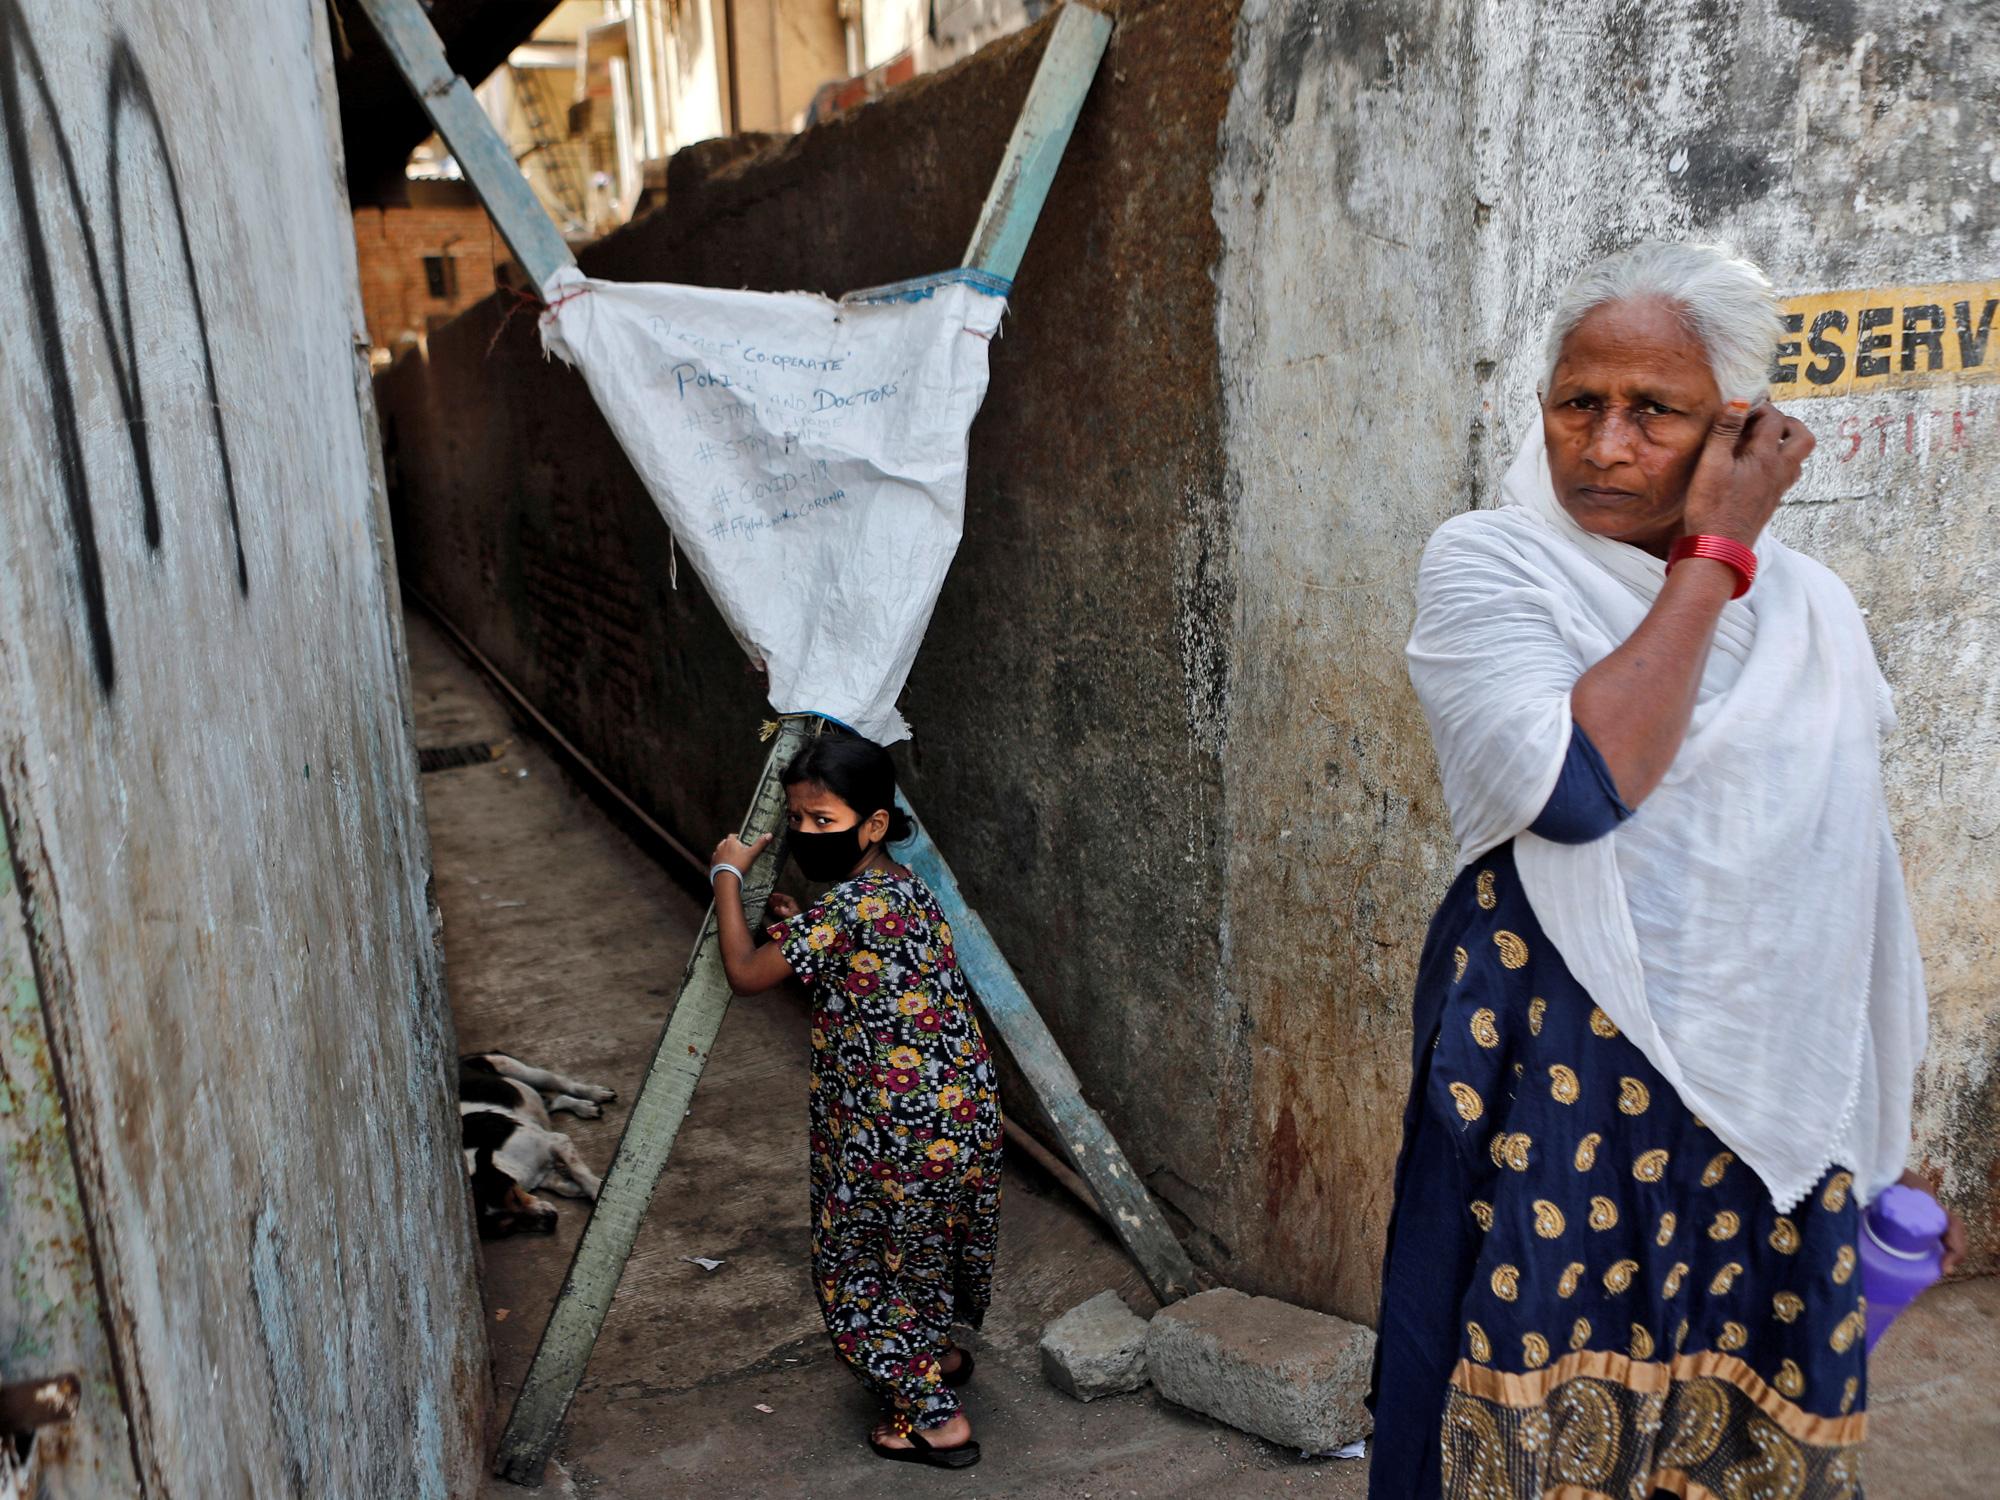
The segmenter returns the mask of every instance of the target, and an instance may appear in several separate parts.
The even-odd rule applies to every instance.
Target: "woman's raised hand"
[[[1582,674],[1570,694],[1573,719],[1598,748],[1627,807],[1636,808],[1660,784],[1685,738],[1718,616],[1735,580],[1719,563],[1672,573],[1646,618],[1625,642]],[[1754,545],[1815,445],[1809,429],[1772,406],[1732,402],[1715,418],[1697,456],[1681,512],[1683,534],[1719,536],[1747,547]]]
[[[1690,481],[1683,519],[1686,534],[1720,535],[1748,546],[1754,545],[1816,445],[1808,427],[1766,402],[1752,409],[1745,402],[1728,402],[1714,420]]]

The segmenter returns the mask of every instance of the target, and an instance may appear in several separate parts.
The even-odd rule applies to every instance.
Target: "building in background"
[[[903,81],[948,65],[1051,10],[1054,0],[565,0],[552,6],[492,0],[440,0],[431,11],[454,65],[478,81],[476,96],[511,148],[541,203],[574,246],[586,243],[666,200],[668,159],[687,146],[721,137],[759,138],[796,132],[857,107]],[[438,136],[407,144],[399,173],[350,168],[364,296],[375,361],[383,365],[510,279],[505,249]],[[370,150],[364,126],[347,121],[350,154]],[[355,38],[348,69],[365,64],[367,38]],[[512,30],[504,52],[490,48]]]
[[[474,194],[432,135],[430,121],[363,14],[351,7],[330,7],[345,170],[372,362],[383,366],[519,273]],[[482,84],[487,109],[515,111],[523,118],[509,137],[529,179],[548,197],[560,201],[565,168],[575,171],[575,151],[539,150],[525,104],[516,111],[511,89],[517,73],[534,72],[534,105],[554,98],[565,116],[575,76],[557,65],[574,60],[576,36],[605,10],[598,0],[557,5],[554,0],[429,0],[426,11],[455,71]],[[558,216],[576,239],[588,237],[585,223]]]
[[[605,5],[598,0],[565,0],[475,90],[480,104],[510,147],[522,171],[556,224],[572,239],[591,237],[609,224],[596,210],[591,189],[596,169],[587,142],[573,134],[571,116],[577,96],[585,36],[604,30]],[[410,175],[450,164],[440,143],[433,136],[412,160]]]
[[[358,263],[373,363],[380,366],[495,290],[508,251],[468,183],[453,178],[412,180],[407,187],[407,201],[398,205],[357,205],[353,212]]]
[[[823,86],[814,96],[802,124],[817,123],[851,109],[916,76],[946,67],[1002,36],[1023,28],[1054,7],[1055,0],[841,0],[840,7],[850,50],[847,76]]]

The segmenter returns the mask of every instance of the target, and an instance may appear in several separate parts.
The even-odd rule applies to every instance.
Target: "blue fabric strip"
[[[1546,839],[1563,844],[1585,844],[1606,835],[1633,814],[1620,796],[1601,754],[1579,724],[1573,724],[1569,748],[1555,789],[1528,831]]]
[[[844,303],[870,303],[925,300],[944,285],[964,284],[981,293],[1006,298],[1011,291],[1011,279],[974,268],[966,267],[881,286],[848,292],[840,300]]]

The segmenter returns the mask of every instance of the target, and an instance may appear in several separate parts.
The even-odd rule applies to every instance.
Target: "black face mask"
[[[787,848],[803,874],[811,881],[837,881],[847,876],[872,850],[874,845],[861,842],[859,825],[855,828],[820,832],[793,831]]]

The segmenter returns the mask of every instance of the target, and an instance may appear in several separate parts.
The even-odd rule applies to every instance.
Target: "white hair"
[[[1688,332],[1702,343],[1722,399],[1755,402],[1767,393],[1769,376],[1782,326],[1771,282],[1757,266],[1720,245],[1646,241],[1599,259],[1568,286],[1556,307],[1548,338],[1542,388],[1549,390],[1565,340],[1592,310],[1614,303],[1659,299],[1675,308]]]

